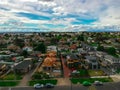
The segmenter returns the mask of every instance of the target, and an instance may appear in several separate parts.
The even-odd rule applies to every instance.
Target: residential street
[[[120,88],[120,82],[118,83],[109,83],[105,84],[102,86],[91,86],[87,87],[79,85],[74,85],[73,87],[73,84],[71,88],[71,86],[55,86],[55,87],[50,89],[51,90],[119,90]],[[36,90],[32,87],[14,87],[12,88],[0,88],[0,90]],[[43,90],[50,90],[46,88],[45,88],[40,89]]]

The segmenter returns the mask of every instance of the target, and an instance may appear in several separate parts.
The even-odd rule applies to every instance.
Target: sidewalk
[[[60,86],[70,86],[71,84],[70,80],[68,79],[70,78],[57,78],[58,82],[57,85]]]
[[[115,82],[120,82],[120,75],[110,75],[110,76],[113,80]]]

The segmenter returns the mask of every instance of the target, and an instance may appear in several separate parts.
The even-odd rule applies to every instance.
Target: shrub
[[[110,78],[78,78],[80,79],[76,78],[73,78],[69,80],[74,84],[81,83],[81,84],[85,81],[87,81],[91,83],[93,83],[95,81],[107,82],[111,82],[114,81]]]

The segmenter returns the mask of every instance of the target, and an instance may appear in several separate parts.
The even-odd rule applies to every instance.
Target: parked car
[[[87,81],[85,81],[81,84],[83,84],[83,86],[91,86],[91,83]]]
[[[79,74],[80,72],[76,70],[74,70],[73,69],[72,74]]]
[[[50,83],[48,83],[44,86],[47,88],[54,88],[54,85]]]
[[[36,83],[38,84],[34,84],[34,88],[36,89],[43,88],[45,86],[42,84]]]
[[[97,86],[100,86],[104,84],[100,81],[95,81],[93,84]]]

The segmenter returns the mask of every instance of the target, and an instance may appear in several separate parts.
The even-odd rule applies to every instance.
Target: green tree
[[[77,39],[77,40],[84,41],[84,35],[79,35]]]
[[[38,44],[34,49],[35,51],[39,51],[43,53],[47,52],[46,51],[46,47],[44,43],[42,42]]]
[[[81,69],[79,72],[80,72],[80,76],[88,76],[88,71],[86,70]]]
[[[42,79],[43,78],[42,73],[37,72],[31,77],[34,79]]]
[[[104,51],[104,47],[99,45],[98,44],[97,50],[100,51]]]
[[[110,47],[107,49],[107,53],[113,55],[117,54],[116,53],[116,49],[114,47]]]
[[[59,41],[59,39],[57,38],[51,38],[51,44],[56,45]]]
[[[16,37],[14,41],[14,43],[15,45],[20,47],[21,48],[25,45],[24,42],[24,40],[22,39],[20,39]]]
[[[24,55],[22,56],[27,57],[29,55],[27,51],[25,50],[24,49],[21,55]]]

